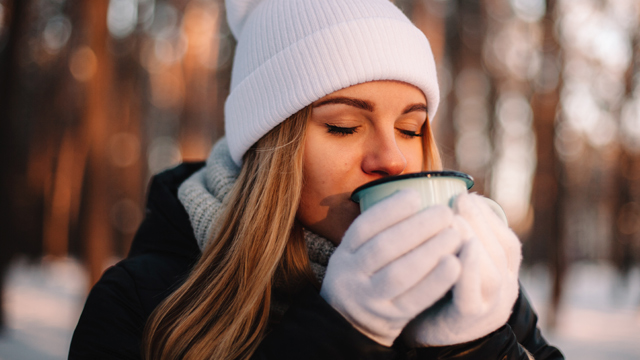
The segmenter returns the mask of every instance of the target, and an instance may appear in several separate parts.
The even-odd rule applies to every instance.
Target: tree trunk
[[[112,131],[110,124],[110,110],[109,105],[111,97],[112,71],[111,57],[107,50],[108,35],[106,22],[109,0],[97,0],[84,3],[88,38],[88,47],[94,54],[97,61],[95,73],[89,79],[87,85],[87,100],[85,117],[83,121],[83,128],[84,138],[88,141],[89,147],[87,162],[87,169],[85,197],[86,210],[81,221],[86,227],[84,231],[86,259],[88,263],[90,286],[96,283],[107,264],[107,260],[113,254],[113,235],[109,213],[112,204],[108,178],[110,174],[108,165],[107,142]]]
[[[20,193],[20,189],[16,189],[14,185],[19,184],[19,174],[24,174],[24,155],[21,151],[16,129],[20,124],[14,121],[15,105],[17,100],[16,89],[18,82],[17,75],[20,67],[19,54],[18,50],[26,22],[27,12],[30,2],[26,0],[14,0],[5,3],[5,19],[9,20],[0,39],[0,160],[3,168],[0,172],[0,225],[4,240],[0,241],[0,330],[5,326],[4,305],[4,277],[10,261],[16,249],[15,245],[22,237],[24,231],[20,231],[19,226],[27,226],[20,214],[16,213],[18,197],[26,195]]]
[[[462,161],[468,156],[486,150],[477,148],[473,144],[462,152],[457,147],[460,143],[458,139],[468,132],[462,128],[470,121],[475,121],[480,118],[468,118],[456,115],[462,109],[471,102],[476,100],[483,101],[489,109],[487,102],[491,91],[488,78],[483,69],[482,48],[487,25],[485,9],[481,1],[458,1],[448,3],[455,8],[449,11],[452,15],[447,18],[446,57],[450,63],[452,84],[447,99],[448,108],[446,112],[442,111],[440,116],[443,116],[437,125],[438,140],[445,167],[462,170],[470,173],[474,177],[475,183],[473,190],[481,194],[486,194],[485,180],[490,168],[489,164],[480,164]],[[488,141],[488,134],[483,131],[479,136]]]
[[[532,193],[532,203],[534,211],[534,223],[530,239],[526,244],[525,251],[534,259],[546,259],[553,278],[553,283],[548,316],[548,325],[554,327],[562,293],[562,284],[566,270],[565,239],[563,228],[563,191],[561,183],[562,166],[554,146],[556,113],[559,102],[559,96],[561,89],[561,80],[556,86],[549,89],[543,86],[543,90],[534,92],[531,102],[534,116],[534,129],[536,136],[537,160],[537,166],[534,177]],[[547,0],[547,12],[542,20],[544,37],[543,42],[543,67],[540,72],[542,77],[548,71],[557,71],[544,66],[559,66],[560,56],[559,46],[554,32],[555,16],[555,0]]]
[[[622,141],[619,141],[619,161],[614,168],[614,186],[613,213],[611,246],[612,252],[612,259],[623,279],[627,279],[633,264],[637,261],[640,232],[640,153],[627,148]],[[632,100],[635,86],[634,77],[640,73],[640,30],[636,30],[632,45],[633,52],[630,64],[625,75],[625,100]],[[640,17],[640,13],[636,14]]]

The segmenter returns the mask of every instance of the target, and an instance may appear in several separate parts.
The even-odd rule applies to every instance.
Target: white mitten
[[[453,288],[452,298],[444,299],[431,308],[421,314],[408,325],[403,334],[405,341],[414,346],[442,346],[468,342],[482,337],[499,328],[507,322],[518,295],[518,273],[521,260],[521,245],[518,238],[487,204],[481,196],[474,194],[461,194],[456,200],[454,206],[454,226],[463,235],[463,244],[459,256],[462,267],[460,276]]]
[[[460,249],[461,237],[458,231],[452,228],[453,211],[445,206],[436,206],[420,211],[420,195],[414,190],[403,190],[376,204],[356,218],[345,234],[341,242],[330,259],[320,293],[322,297],[357,329],[368,337],[385,346],[390,346],[408,322],[444,295],[458,278],[460,271],[459,261],[455,255]]]

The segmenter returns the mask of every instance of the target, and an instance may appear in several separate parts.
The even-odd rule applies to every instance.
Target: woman
[[[388,0],[228,0],[228,20],[238,42],[229,97],[225,105],[226,138],[216,144],[206,164],[184,165],[157,176],[151,186],[146,218],[136,236],[128,258],[105,272],[90,294],[71,345],[70,358],[140,358],[155,359],[354,359],[495,359],[562,358],[558,350],[547,345],[536,327],[536,317],[524,296],[518,292],[519,241],[476,195],[459,196],[453,209],[439,205],[420,212],[414,192],[398,192],[362,214],[348,196],[356,187],[381,177],[441,168],[430,124],[439,100],[433,56],[426,37]]]

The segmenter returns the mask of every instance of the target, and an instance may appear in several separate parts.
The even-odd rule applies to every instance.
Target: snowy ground
[[[626,286],[622,284],[612,268],[605,264],[580,264],[572,266],[567,279],[566,290],[557,328],[553,331],[545,327],[546,302],[549,286],[548,273],[542,268],[523,269],[521,278],[536,309],[540,316],[545,337],[562,350],[568,359],[594,360],[609,359],[623,360],[640,359],[640,269],[636,269],[631,273]],[[0,336],[0,360],[22,360],[33,359],[44,360],[65,359],[74,326],[80,314],[86,293],[87,277],[81,265],[74,259],[45,261],[38,265],[29,264],[22,261],[15,262],[8,273],[6,295],[8,328]]]
[[[7,273],[5,295],[6,313],[8,326],[0,336],[0,360],[24,360],[39,359],[43,360],[66,359],[72,332],[79,317],[86,294],[87,277],[83,268],[76,260],[44,261],[40,264],[29,264],[23,261],[16,261]]]
[[[541,319],[543,334],[551,344],[558,346],[568,359],[595,360],[611,359],[620,360],[640,360],[640,269],[636,268],[630,274],[626,282],[622,281],[611,266],[604,264],[576,264],[570,268],[565,284],[565,291],[557,322],[557,327],[553,331],[546,326],[546,305],[550,288],[548,273],[541,268],[528,269],[521,272],[521,279]]]

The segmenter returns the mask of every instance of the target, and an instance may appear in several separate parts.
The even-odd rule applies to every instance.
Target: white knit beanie
[[[411,84],[422,90],[427,100],[429,120],[434,118],[439,102],[439,92],[433,55],[428,40],[390,0],[226,0],[227,16],[230,27],[238,42],[233,65],[230,94],[225,102],[225,131],[232,158],[240,166],[245,152],[259,139],[280,123],[306,106],[331,93],[350,86],[374,80],[396,80]]]

